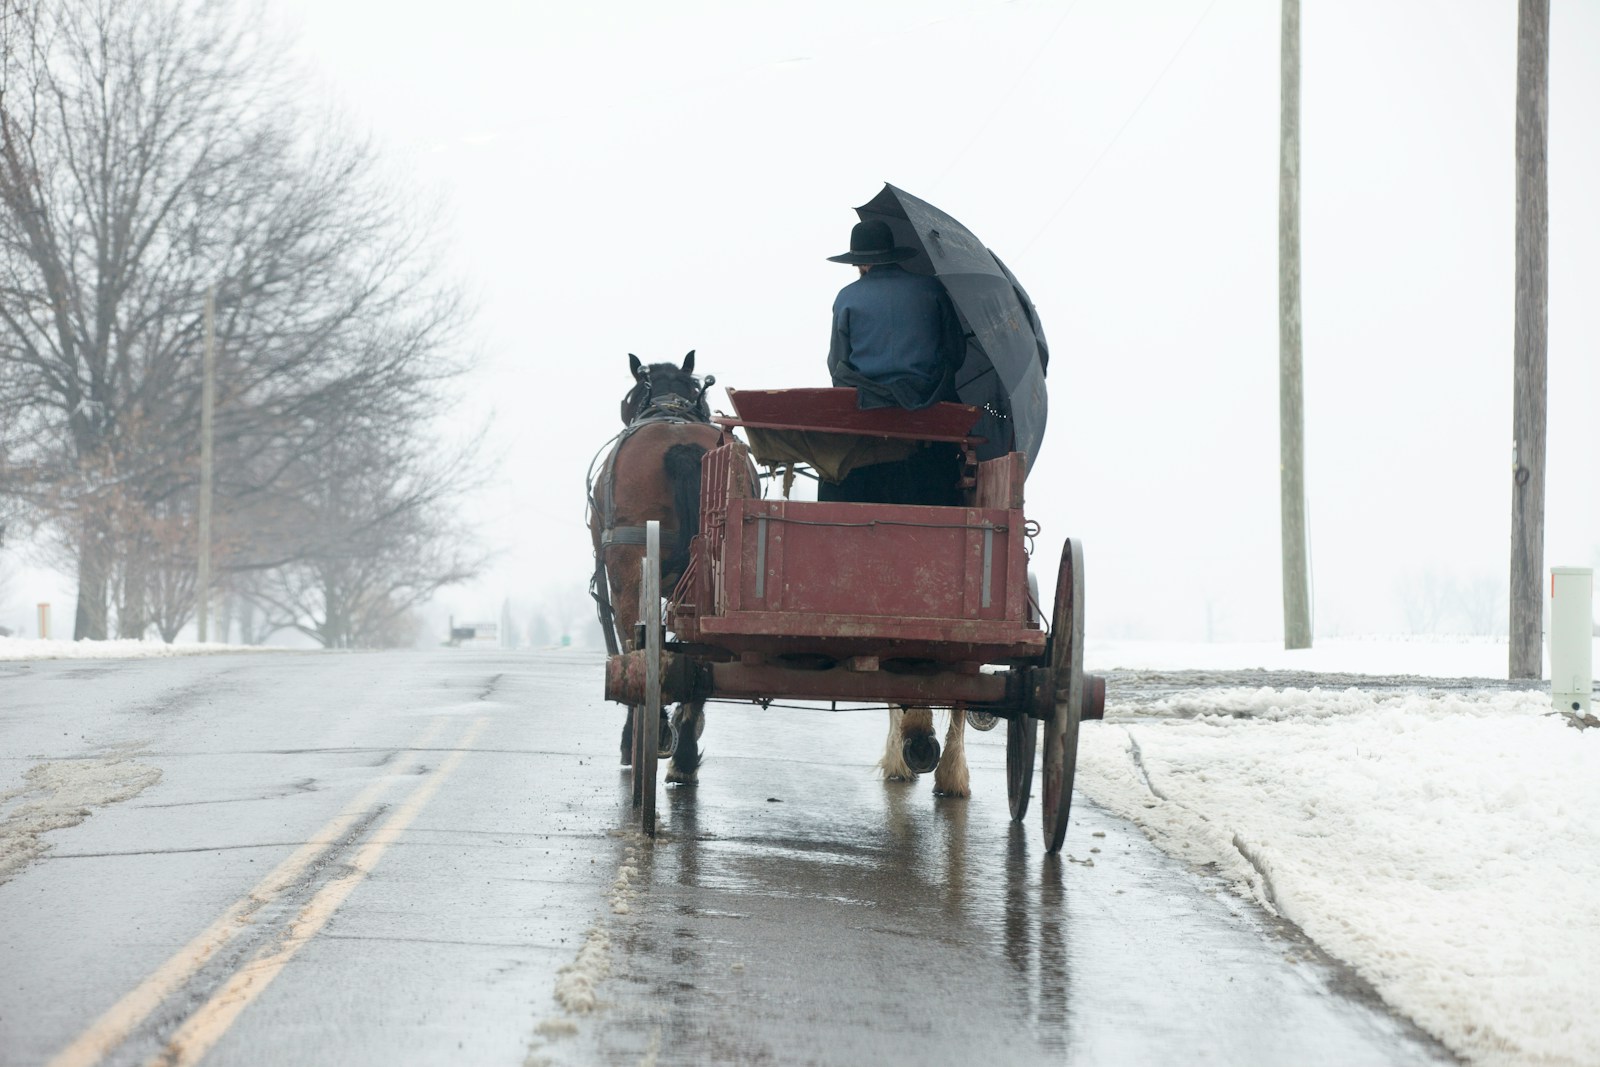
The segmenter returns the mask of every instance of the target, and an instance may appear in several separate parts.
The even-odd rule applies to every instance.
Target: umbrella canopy
[[[856,209],[862,221],[876,219],[888,223],[898,244],[918,249],[918,256],[901,264],[906,270],[937,277],[948,293],[968,338],[965,360],[955,379],[961,402],[983,407],[987,413],[974,432],[989,438],[978,454],[985,459],[1015,451],[1026,453],[1030,470],[1041,445],[1047,417],[1046,371],[1049,353],[1036,309],[1013,275],[966,227],[941,210],[887,183],[882,191],[868,203]]]

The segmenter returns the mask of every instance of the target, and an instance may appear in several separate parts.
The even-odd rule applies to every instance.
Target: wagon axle
[[[1044,721],[1053,718],[1060,698],[1055,669],[1047,666],[1019,666],[995,673],[970,674],[952,671],[915,675],[852,671],[840,668],[818,671],[763,664],[709,662],[683,654],[663,651],[660,655],[661,698],[664,703],[728,699],[755,700],[792,699],[939,707],[963,706],[1009,719],[1024,714]],[[646,701],[648,655],[641,650],[608,658],[605,693],[608,700],[636,706]],[[1079,717],[1094,720],[1104,717],[1105,680],[1084,675]]]

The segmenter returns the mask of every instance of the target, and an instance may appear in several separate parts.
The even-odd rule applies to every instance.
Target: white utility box
[[[1556,709],[1572,714],[1590,714],[1593,693],[1593,568],[1553,567],[1551,571],[1551,588],[1549,641],[1552,699]]]

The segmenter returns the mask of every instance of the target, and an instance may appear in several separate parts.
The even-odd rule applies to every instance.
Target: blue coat
[[[840,291],[833,305],[833,329],[828,364],[834,386],[857,387],[862,408],[890,406],[918,409],[941,400],[955,400],[953,379],[964,355],[965,341],[958,319],[942,284],[932,277],[907,272],[897,264],[879,265]]]

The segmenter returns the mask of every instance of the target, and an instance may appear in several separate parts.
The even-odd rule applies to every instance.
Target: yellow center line
[[[396,776],[387,774],[366,786],[339,816],[329,822],[210,925],[101,1016],[95,1023],[49,1062],[48,1067],[91,1067],[124,1041],[168,996],[192,977],[239,932],[249,927],[253,914],[283,893],[366,813]],[[449,720],[442,717],[435,720],[406,747],[418,750],[431,744]]]
[[[353,890],[370,874],[390,844],[395,841],[468,754],[472,744],[489,720],[482,716],[465,733],[454,751],[373,834],[357,853],[346,873],[322,887],[297,915],[277,947],[263,951],[233,975],[231,979],[185,1022],[161,1053],[150,1060],[148,1067],[187,1067],[198,1062],[221,1039],[244,1009],[265,991],[296,953],[318,934]]]

